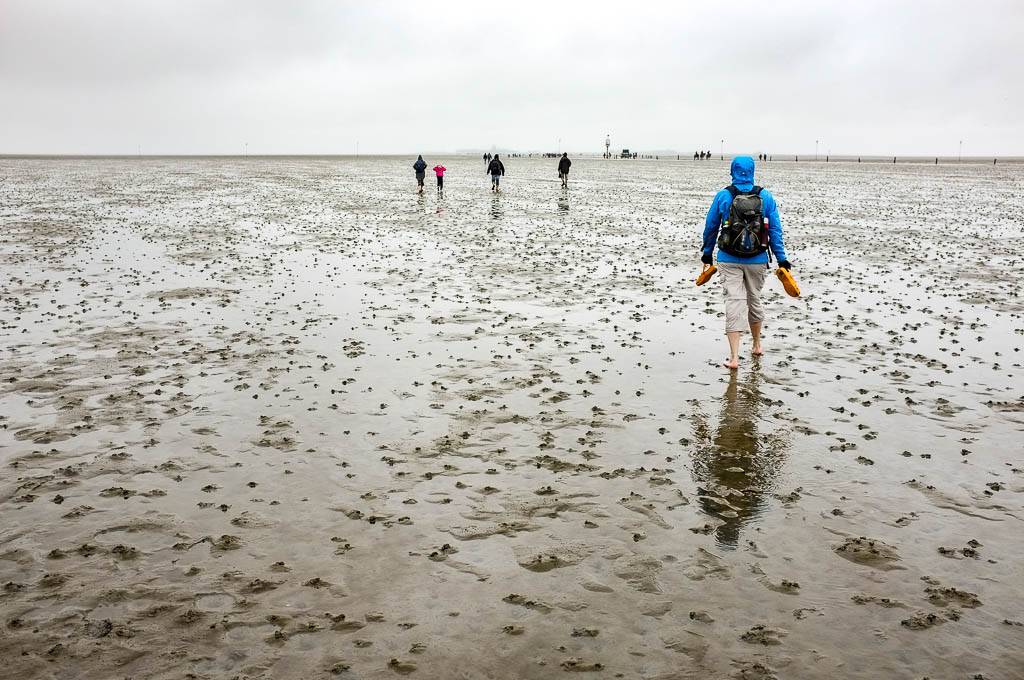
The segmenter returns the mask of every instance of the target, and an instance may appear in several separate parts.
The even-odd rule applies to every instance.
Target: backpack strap
[[[725,188],[731,195],[734,199],[741,191],[734,185],[730,185]],[[755,185],[750,192],[742,192],[745,193],[755,195],[760,195],[763,189],[763,187]]]

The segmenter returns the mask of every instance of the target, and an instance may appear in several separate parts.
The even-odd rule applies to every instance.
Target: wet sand
[[[738,373],[727,372],[720,284],[695,287],[701,224],[710,198],[728,179],[724,163],[574,161],[568,192],[560,189],[553,160],[510,159],[501,195],[492,195],[480,159],[451,158],[444,196],[415,194],[411,159],[240,159],[0,160],[0,467],[0,656],[11,678],[546,678],[577,672],[605,678],[1024,678],[1024,504],[1021,215],[1022,165],[860,166],[853,164],[762,164],[757,178],[777,196],[802,299],[787,298],[773,276],[766,282],[765,356],[752,358],[746,337]]]

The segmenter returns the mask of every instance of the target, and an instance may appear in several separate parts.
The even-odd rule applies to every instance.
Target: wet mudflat
[[[315,678],[319,677],[544,678],[579,672],[606,678],[1020,678],[1024,660],[1024,437],[1022,167],[762,163],[757,176],[778,198],[789,250],[804,297],[793,300],[769,277],[763,358],[743,347],[740,371],[727,373],[720,284],[694,287],[701,227],[709,199],[728,179],[726,163],[575,161],[568,191],[560,189],[553,161],[511,159],[501,195],[492,195],[480,159],[452,159],[444,194],[415,195],[411,159],[206,159],[0,160],[0,625],[5,674],[20,678]]]

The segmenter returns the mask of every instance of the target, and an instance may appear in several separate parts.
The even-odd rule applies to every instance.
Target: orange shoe
[[[780,267],[777,269],[776,274],[783,286],[787,294],[792,297],[800,297],[800,290],[794,278],[789,270]]]
[[[700,286],[707,282],[717,271],[717,267],[714,265],[709,265],[705,264],[703,269],[696,281],[696,285]]]

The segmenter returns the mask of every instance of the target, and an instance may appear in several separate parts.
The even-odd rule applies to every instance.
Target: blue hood
[[[731,166],[731,172],[733,184],[739,189],[745,191],[749,191],[754,186],[753,182],[755,169],[755,162],[753,158],[748,156],[741,156],[733,159]]]

